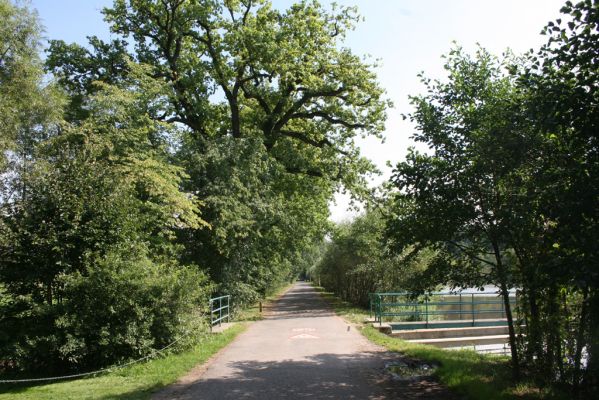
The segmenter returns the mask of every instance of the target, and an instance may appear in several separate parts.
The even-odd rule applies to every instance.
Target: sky
[[[423,72],[429,78],[444,78],[442,55],[449,51],[455,42],[471,53],[478,44],[499,56],[508,48],[517,54],[539,48],[547,39],[539,34],[546,23],[559,17],[559,10],[566,0],[339,0],[338,4],[358,7],[359,13],[364,19],[346,39],[345,46],[351,48],[355,54],[367,55],[380,60],[381,65],[377,72],[380,84],[387,90],[387,96],[394,102],[394,107],[388,111],[384,144],[377,139],[357,139],[363,155],[375,162],[383,174],[372,179],[371,185],[378,185],[391,176],[391,168],[387,167],[388,160],[393,165],[405,158],[408,147],[414,145],[411,136],[414,132],[414,127],[400,116],[412,110],[407,96],[422,93],[423,89],[417,74]],[[112,4],[112,0],[31,0],[32,6],[37,9],[46,31],[45,36],[49,39],[61,39],[69,42],[86,43],[86,36],[95,35],[108,40],[111,36],[108,26],[102,19],[101,9]],[[355,211],[348,210],[348,197],[338,194],[330,207],[331,219],[336,222],[354,217]],[[295,2],[294,0],[271,0],[274,6],[283,10]],[[321,0],[321,4],[330,4],[325,0]]]

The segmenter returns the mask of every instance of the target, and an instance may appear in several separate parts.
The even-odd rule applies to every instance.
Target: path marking
[[[314,328],[293,328],[292,331],[295,332],[313,332],[317,330]]]
[[[309,334],[303,333],[301,334],[295,335],[290,337],[290,339],[318,339],[319,337]]]

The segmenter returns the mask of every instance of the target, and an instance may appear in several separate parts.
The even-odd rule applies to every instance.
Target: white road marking
[[[309,334],[303,333],[301,334],[295,335],[290,337],[290,339],[319,339],[319,337]]]

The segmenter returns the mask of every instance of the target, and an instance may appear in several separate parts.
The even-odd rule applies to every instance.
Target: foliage
[[[59,349],[60,358],[78,366],[95,367],[150,354],[152,348],[162,348],[176,340],[180,342],[180,346],[194,341],[193,337],[196,333],[206,329],[206,306],[211,293],[206,277],[194,266],[180,267],[176,265],[159,264],[148,258],[144,249],[128,249],[124,256],[122,251],[108,253],[104,258],[93,262],[83,274],[74,274],[65,279],[65,300],[60,308],[56,324],[57,331],[64,337]]]
[[[399,192],[395,194],[394,210],[397,217],[389,221],[389,233],[397,250],[403,250],[407,245],[432,246],[452,258],[451,266],[459,266],[456,277],[452,267],[448,276],[455,278],[456,286],[465,287],[483,283],[493,283],[501,289],[510,329],[510,341],[515,375],[518,375],[518,357],[515,332],[509,300],[509,288],[514,286],[511,254],[507,245],[509,234],[507,218],[510,214],[511,188],[505,183],[520,163],[529,145],[525,136],[527,128],[520,118],[519,95],[511,78],[501,72],[501,64],[484,50],[479,49],[474,59],[464,54],[456,47],[446,58],[447,82],[434,81],[421,77],[428,94],[411,98],[415,111],[409,118],[417,124],[418,133],[414,135],[415,140],[426,143],[432,151],[430,155],[411,150],[405,161],[397,165],[392,179]]]
[[[536,54],[530,54],[528,65],[518,71],[522,86],[528,88],[532,94],[528,105],[544,138],[542,145],[543,157],[536,166],[534,183],[543,185],[543,190],[538,191],[539,211],[552,223],[545,236],[555,262],[546,264],[539,274],[547,280],[558,280],[560,287],[555,295],[559,300],[547,303],[545,295],[539,295],[540,307],[549,307],[554,314],[564,316],[573,315],[573,318],[546,318],[545,313],[540,316],[541,322],[550,327],[560,326],[563,336],[556,332],[551,347],[553,357],[544,359],[544,370],[560,374],[571,374],[576,389],[581,380],[584,386],[599,391],[599,313],[599,273],[597,268],[598,254],[593,238],[597,235],[599,210],[597,206],[599,154],[597,150],[598,99],[599,76],[597,72],[598,54],[599,2],[588,0],[574,4],[568,1],[561,10],[564,17],[548,24],[542,32],[548,36],[548,43]],[[560,338],[571,337],[569,348],[575,355],[568,363],[566,371],[561,367]],[[563,309],[563,297],[579,299],[580,305],[574,310]],[[580,356],[585,348],[589,354],[587,367],[582,377]]]
[[[200,155],[192,144],[184,147],[179,154],[184,161],[191,176],[189,188],[198,188],[198,194],[204,201],[203,216],[211,223],[212,231],[181,232],[181,241],[186,247],[188,261],[202,260],[202,264],[210,271],[210,276],[221,284],[220,292],[233,295],[235,305],[250,304],[263,297],[268,290],[297,275],[303,249],[318,237],[322,237],[328,214],[327,203],[332,191],[330,185],[306,176],[290,176],[269,159],[259,141],[250,138],[239,140],[225,137],[206,144],[204,154]]]
[[[324,252],[321,259],[312,275],[312,279],[324,287],[334,292],[343,299],[364,307],[368,306],[369,302],[368,294],[374,292],[403,290],[415,285],[414,281],[416,277],[428,264],[434,256],[430,253],[424,252],[415,257],[410,257],[408,253],[397,256],[389,254],[384,240],[385,219],[381,211],[376,209],[368,211],[350,222],[342,223],[335,227],[330,236],[330,241],[325,243]]]
[[[92,37],[90,50],[56,41],[51,44],[47,65],[74,98],[84,98],[94,91],[92,79],[111,83],[123,81],[132,69],[121,62],[128,57],[145,66],[147,79],[162,87],[159,105],[146,110],[155,120],[168,122],[184,129],[176,136],[176,158],[190,176],[185,188],[205,201],[204,218],[214,227],[212,231],[180,230],[179,241],[185,248],[184,260],[203,265],[220,285],[219,292],[233,294],[237,304],[247,304],[264,295],[266,291],[295,275],[305,248],[322,236],[327,225],[327,204],[334,191],[342,185],[356,195],[363,193],[366,174],[374,171],[372,164],[360,156],[353,142],[356,136],[379,135],[384,126],[385,110],[389,103],[375,80],[374,67],[341,46],[344,37],[358,19],[354,8],[334,8],[329,12],[317,2],[300,2],[284,12],[274,10],[267,1],[211,1],[200,3],[179,1],[118,1],[104,12],[111,29],[123,38],[106,44]],[[84,102],[71,102],[71,114],[76,118],[86,115]],[[132,54],[128,54],[125,39],[134,42]]]
[[[350,190],[356,197],[364,193],[366,176],[376,169],[360,155],[354,143],[355,136],[380,136],[389,104],[376,80],[374,65],[341,46],[344,37],[358,19],[354,8],[325,8],[315,1],[298,3],[281,13],[265,1],[187,1],[119,0],[103,12],[117,38],[108,43],[91,36],[88,47],[51,40],[44,67],[56,80],[45,86],[39,56],[39,26],[34,14],[3,0],[1,11],[8,20],[7,30],[21,33],[2,37],[2,90],[11,95],[0,100],[0,114],[19,117],[3,128],[3,176],[10,180],[3,188],[0,241],[2,294],[0,317],[3,327],[0,358],[17,369],[83,369],[135,357],[176,338],[199,322],[197,312],[209,291],[232,294],[236,308],[251,303],[297,275],[328,226],[328,203],[337,189]]]
[[[153,81],[148,81],[142,67],[131,65],[130,74],[119,87],[101,83],[85,103],[90,117],[75,124],[54,119],[61,111],[59,107],[36,119],[20,120],[14,156],[5,175],[10,177],[11,195],[2,196],[0,278],[3,288],[0,317],[3,328],[0,338],[0,357],[5,365],[17,370],[53,372],[102,366],[131,357],[143,355],[180,337],[201,324],[200,306],[204,308],[212,287],[196,266],[182,266],[178,260],[179,248],[172,242],[178,229],[197,229],[208,225],[199,216],[199,202],[195,196],[181,191],[181,181],[187,177],[182,168],[170,163],[168,135],[172,128],[149,118],[146,110],[159,102],[160,87]],[[43,103],[44,90],[38,89],[30,106]],[[42,77],[41,66],[32,61],[30,66]],[[13,8],[12,13],[27,13],[26,9]],[[59,102],[45,102],[47,107],[58,107]]]
[[[8,0],[1,0],[0,5],[0,18],[3,22],[0,28],[0,91],[2,95],[0,99],[0,172],[5,172],[10,158],[10,153],[18,153],[22,158],[31,146],[30,141],[36,139],[37,135],[33,132],[40,124],[57,117],[56,106],[60,106],[53,85],[42,85],[43,79],[43,73],[41,61],[38,53],[41,30],[36,15],[25,7],[18,4],[13,4]],[[7,196],[6,192],[1,196]]]

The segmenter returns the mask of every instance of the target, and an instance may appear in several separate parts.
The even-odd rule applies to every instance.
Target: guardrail
[[[481,317],[490,318],[496,318],[499,324],[506,318],[504,300],[495,294],[480,292],[464,292],[460,293],[444,292],[437,292],[415,297],[408,293],[369,293],[370,311],[370,317],[374,316],[375,322],[382,324],[383,318],[396,319],[407,328],[417,329],[422,327],[427,328],[432,324],[447,326],[463,326],[467,325],[476,326],[483,325]],[[511,306],[517,306],[515,294],[510,299]]]
[[[230,295],[220,296],[221,297],[212,298],[209,300],[210,308],[210,324],[211,330],[217,324],[221,325],[226,318],[226,322],[229,322],[230,312]]]

